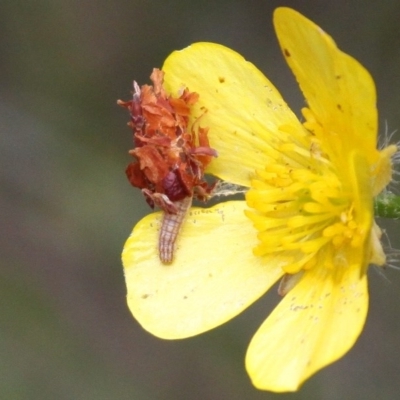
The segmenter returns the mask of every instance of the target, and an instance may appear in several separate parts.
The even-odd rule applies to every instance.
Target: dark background
[[[126,111],[116,106],[116,99],[129,99],[132,80],[146,83],[153,67],[160,67],[169,53],[197,41],[214,41],[235,49],[260,68],[274,83],[297,113],[304,101],[279,51],[272,26],[272,10],[279,5],[292,6],[316,22],[334,37],[341,48],[361,61],[372,73],[378,88],[381,133],[391,132],[400,126],[400,4],[398,0],[366,1],[140,1],[136,0],[10,1],[0,2],[0,250],[0,399],[92,400],[247,399],[356,399],[399,398],[400,272],[388,267],[382,274],[374,267],[370,269],[371,301],[369,317],[363,335],[348,355],[309,380],[298,393],[280,395],[257,391],[251,385],[244,369],[244,355],[250,338],[279,299],[275,289],[239,317],[222,327],[195,338],[179,341],[162,341],[143,331],[130,314],[125,303],[125,286],[120,259],[121,249],[134,224],[149,211],[141,195],[128,184],[124,174],[131,142]],[[390,233],[392,247],[400,249],[399,223],[380,222]]]

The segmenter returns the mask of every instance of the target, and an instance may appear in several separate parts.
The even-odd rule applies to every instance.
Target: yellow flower
[[[268,290],[281,277],[280,293],[286,295],[252,338],[246,357],[246,368],[256,388],[280,392],[296,390],[303,381],[320,369],[341,357],[353,346],[363,327],[368,309],[367,268],[369,264],[384,265],[385,257],[380,242],[380,231],[373,218],[373,199],[390,182],[392,171],[391,157],[398,150],[394,145],[379,151],[377,147],[377,118],[375,88],[371,76],[356,60],[339,50],[332,39],[320,28],[297,12],[287,8],[278,8],[274,15],[274,24],[282,51],[300,86],[309,106],[302,110],[304,122],[299,122],[273,85],[256,67],[228,48],[216,44],[198,43],[171,55],[164,64],[166,90],[175,94],[185,86],[201,95],[194,107],[192,121],[202,115],[201,125],[209,128],[210,145],[218,151],[219,157],[211,162],[207,172],[229,182],[249,187],[245,201],[224,202],[210,209],[192,208],[179,237],[174,261],[169,267],[160,263],[157,252],[157,232],[161,215],[156,213],[146,217],[136,225],[124,248],[123,257],[130,310],[145,329],[161,338],[174,339],[196,335],[222,324],[240,313]]]

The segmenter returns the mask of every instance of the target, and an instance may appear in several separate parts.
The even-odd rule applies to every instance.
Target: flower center
[[[253,222],[258,232],[259,244],[254,250],[255,255],[266,255],[271,253],[284,252],[288,264],[283,268],[286,273],[294,274],[303,269],[309,269],[321,261],[327,269],[339,265],[348,265],[349,259],[346,255],[349,250],[362,247],[365,241],[365,226],[357,222],[358,205],[354,196],[354,182],[349,175],[345,181],[321,149],[317,140],[311,136],[308,147],[292,142],[282,143],[279,150],[281,155],[279,159],[275,159],[262,170],[256,171],[256,178],[252,180],[252,186],[246,196],[247,205],[253,210],[247,210],[246,214]]]

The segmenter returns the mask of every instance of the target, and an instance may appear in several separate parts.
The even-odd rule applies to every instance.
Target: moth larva
[[[164,211],[159,237],[159,256],[161,261],[165,264],[171,263],[173,259],[175,243],[181,227],[187,213],[192,203],[192,197],[187,197],[182,200],[174,203],[177,209],[177,214],[172,214]]]

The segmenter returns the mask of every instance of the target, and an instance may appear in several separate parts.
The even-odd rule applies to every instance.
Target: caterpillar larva
[[[164,211],[160,230],[159,239],[159,255],[160,259],[164,264],[168,264],[172,262],[174,254],[175,243],[177,238],[183,222],[188,211],[192,203],[192,197],[187,197],[182,200],[174,203],[177,209],[177,214],[172,214]]]
[[[135,160],[128,165],[126,172],[129,180],[133,186],[141,189],[148,204],[153,208],[157,206],[163,210],[164,214],[159,240],[159,255],[162,262],[167,264],[172,262],[175,242],[185,216],[194,198],[203,201],[208,199],[214,186],[207,183],[204,178],[204,172],[206,167],[217,154],[209,145],[208,136],[208,129],[198,126],[198,121],[201,116],[193,119],[190,131],[187,127],[191,116],[191,108],[198,100],[198,94],[185,89],[181,91],[179,97],[174,97],[166,92],[163,87],[164,72],[154,68],[151,78],[153,86],[147,85],[139,86],[135,81],[132,100],[125,102],[119,100],[118,104],[128,109],[131,117],[129,124],[133,131],[134,149],[129,152]]]

